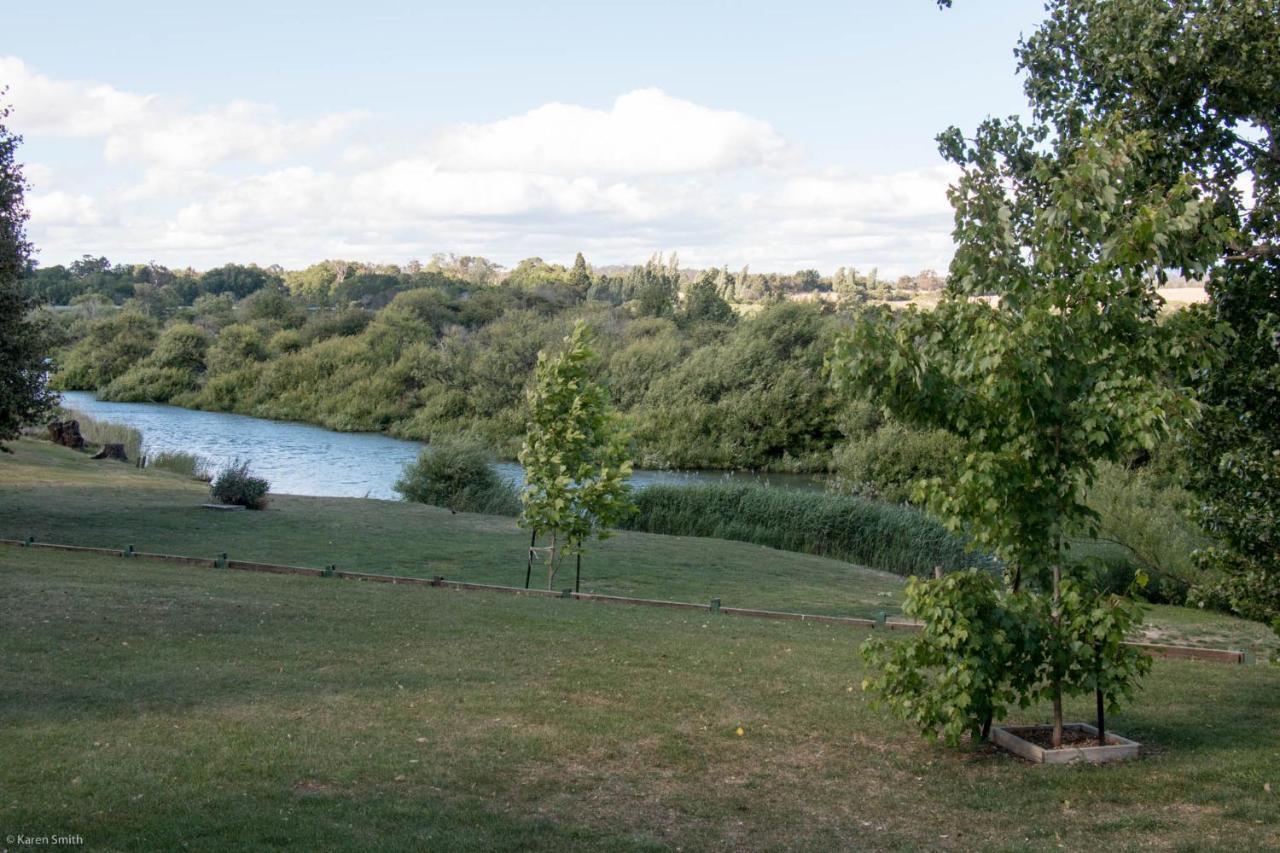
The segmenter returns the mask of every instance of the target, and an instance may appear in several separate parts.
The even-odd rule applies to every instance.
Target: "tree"
[[[539,353],[534,383],[528,394],[529,428],[519,458],[525,470],[526,482],[521,494],[520,526],[533,530],[535,542],[539,532],[550,536],[544,560],[549,590],[565,557],[581,555],[585,541],[593,535],[602,539],[609,535],[608,529],[633,510],[627,482],[632,466],[628,453],[628,439],[618,425],[604,388],[590,376],[596,357],[589,346],[591,336],[588,327],[580,320],[564,341],[565,349],[555,356]]]
[[[1197,311],[1203,326],[1224,329],[1215,357],[1194,374],[1196,394],[1203,407],[1191,433],[1188,484],[1200,500],[1203,525],[1222,543],[1200,554],[1201,565],[1223,579],[1210,593],[1244,616],[1271,621],[1280,629],[1280,458],[1280,140],[1276,137],[1280,103],[1280,4],[1277,0],[1177,0],[1053,0],[1044,24],[1017,48],[1018,62],[1027,74],[1025,87],[1037,121],[1052,124],[1064,135],[1077,137],[1092,123],[1105,119],[1130,132],[1143,132],[1158,143],[1142,165],[1141,181],[1148,186],[1169,186],[1185,172],[1237,230],[1207,283],[1210,305]]]
[[[1151,450],[1166,431],[1169,417],[1185,414],[1189,404],[1162,381],[1162,366],[1172,358],[1171,341],[1158,324],[1158,287],[1171,267],[1193,276],[1208,267],[1225,237],[1226,225],[1185,177],[1163,188],[1146,182],[1144,164],[1155,148],[1151,136],[1102,125],[1045,141],[1050,130],[988,119],[969,142],[954,128],[939,137],[941,152],[964,170],[949,194],[954,210],[956,251],[945,296],[933,312],[865,312],[832,361],[837,381],[868,391],[902,421],[953,432],[966,451],[953,477],[919,483],[916,496],[955,530],[965,529],[977,544],[991,548],[1008,566],[1009,594],[1021,593],[1024,581],[1052,591],[1038,672],[1054,708],[1054,746],[1061,744],[1063,696],[1088,682],[1077,645],[1078,611],[1102,605],[1060,576],[1068,530],[1088,529],[1096,518],[1083,499],[1100,460],[1122,461],[1142,449]],[[1137,675],[1139,667],[1117,643],[1105,669]],[[1125,691],[1108,682],[1112,702]],[[1034,693],[1042,688],[1027,682],[1018,689]]]
[[[634,266],[627,276],[625,287],[627,298],[636,300],[636,311],[639,316],[668,317],[674,314],[679,290],[679,275],[674,254],[668,264],[664,264],[661,255],[657,253],[643,266]]]
[[[578,252],[570,272],[569,278],[569,282],[578,292],[580,296],[585,296],[592,284],[592,278],[584,257],[582,253]]]
[[[51,408],[57,398],[48,391],[45,381],[47,370],[44,328],[32,315],[36,303],[24,293],[22,278],[29,271],[32,248],[26,237],[25,226],[28,216],[25,201],[26,181],[15,155],[22,138],[10,132],[5,124],[10,111],[8,107],[0,105],[0,449],[5,449],[3,443],[18,436],[22,427],[35,422]]]
[[[724,324],[733,322],[736,317],[731,306],[720,294],[717,280],[722,272],[713,269],[705,272],[689,289],[686,296],[681,318],[684,322],[694,324],[706,322]]]

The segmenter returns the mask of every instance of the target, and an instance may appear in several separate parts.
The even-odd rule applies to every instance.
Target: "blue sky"
[[[1043,15],[1039,1],[963,0],[944,13],[930,0],[892,2],[781,3],[219,3],[26,4],[9,10],[0,49],[0,84],[8,83],[33,185],[31,233],[47,265],[90,253],[126,260],[204,267],[231,260],[296,265],[325,257],[401,261],[441,252],[479,253],[509,264],[532,253],[563,262],[580,248],[597,263],[636,262],[653,250],[678,251],[689,265],[750,263],[756,270],[853,265],[896,273],[946,265],[949,249],[945,187],[950,175],[936,155],[932,136],[951,123],[970,128],[985,115],[1019,111],[1023,105],[1011,48]]]

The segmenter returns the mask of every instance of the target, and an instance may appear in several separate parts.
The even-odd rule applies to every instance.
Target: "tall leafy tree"
[[[1045,691],[1054,704],[1055,744],[1061,741],[1062,695],[1088,682],[1116,687],[1139,670],[1118,643],[1105,667],[1106,679],[1090,675],[1079,654],[1078,611],[1100,605],[1060,577],[1067,531],[1087,526],[1095,519],[1084,498],[1100,460],[1124,460],[1140,449],[1152,449],[1164,433],[1168,417],[1187,406],[1159,377],[1170,354],[1158,322],[1158,287],[1170,267],[1192,274],[1203,270],[1215,255],[1213,210],[1184,179],[1167,188],[1146,188],[1141,165],[1154,146],[1148,135],[1121,136],[1108,126],[1044,145],[1018,124],[990,120],[968,142],[955,129],[940,136],[942,152],[964,169],[952,191],[957,249],[944,298],[934,312],[867,312],[838,349],[832,362],[837,380],[870,392],[902,421],[952,432],[966,449],[953,477],[919,483],[916,496],[955,529],[966,529],[977,543],[993,549],[1008,565],[1010,594],[1019,594],[1025,581],[1052,592],[1039,660],[1041,684],[1023,683],[1021,693]]]
[[[1143,163],[1139,182],[1150,187],[1169,186],[1186,173],[1236,231],[1208,278],[1209,306],[1199,311],[1201,324],[1223,332],[1216,355],[1193,376],[1202,411],[1190,434],[1190,483],[1200,500],[1203,523],[1222,543],[1202,554],[1202,563],[1222,578],[1215,592],[1243,616],[1280,621],[1280,380],[1280,138],[1280,0],[1052,0],[1044,24],[1016,50],[1035,120],[1075,138],[1104,118],[1125,132],[1144,132],[1154,143]]]
[[[1218,357],[1196,376],[1203,412],[1191,434],[1190,486],[1201,499],[1202,521],[1221,543],[1201,554],[1202,564],[1220,575],[1215,592],[1242,615],[1272,621],[1280,631],[1280,137],[1280,3],[1275,0],[1185,0],[1175,3],[1089,3],[1056,2],[1043,29],[1020,49],[1020,59],[1030,72],[1028,89],[1041,113],[1060,115],[1063,122],[1079,122],[1098,114],[1114,115],[1169,140],[1150,177],[1155,182],[1178,170],[1191,171],[1240,230],[1207,284],[1211,301],[1205,317],[1225,329]]]
[[[55,399],[46,388],[45,377],[47,371],[44,329],[32,316],[34,301],[24,294],[22,279],[31,265],[32,246],[26,237],[25,226],[28,216],[24,201],[26,185],[21,166],[15,157],[22,138],[11,132],[6,125],[10,109],[0,105],[0,444],[18,436],[22,427],[35,421],[49,410]]]
[[[610,528],[632,509],[627,482],[632,466],[628,451],[628,438],[619,426],[604,388],[591,376],[596,357],[590,346],[591,332],[580,320],[565,340],[563,350],[555,355],[539,354],[534,383],[528,395],[530,425],[519,458],[525,470],[526,483],[521,495],[520,525],[548,537],[544,560],[549,590],[566,556],[580,556],[589,537],[607,538]]]

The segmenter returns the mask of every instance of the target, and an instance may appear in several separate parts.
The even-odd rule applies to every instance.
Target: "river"
[[[269,480],[272,492],[287,494],[395,499],[393,486],[407,464],[416,458],[425,445],[376,433],[345,433],[300,423],[268,420],[241,415],[185,409],[168,405],[99,401],[90,392],[63,392],[63,405],[97,419],[125,424],[141,431],[146,454],[178,450],[198,455],[214,469],[238,460],[249,462],[252,472]],[[815,476],[705,471],[669,471],[637,470],[630,480],[635,489],[657,484],[760,483],[778,487],[820,490],[822,481]],[[495,463],[501,476],[520,486],[524,473],[517,463]]]

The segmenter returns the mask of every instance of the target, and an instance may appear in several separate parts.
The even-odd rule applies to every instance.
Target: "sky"
[[[944,12],[931,0],[845,0],[841,2],[583,2],[345,3],[121,2],[24,3],[8,7],[0,44],[0,82],[13,109],[6,125],[25,137],[19,155],[31,184],[29,233],[41,265],[67,263],[86,254],[127,262],[205,269],[230,262],[301,267],[323,259],[402,263],[438,252],[479,255],[509,266],[530,255],[567,264],[578,250],[597,265],[640,262],[655,252],[678,252],[683,267],[748,266],[757,272],[852,266],[893,276],[946,267],[952,251],[946,187],[956,174],[938,155],[933,137],[951,124],[970,129],[985,117],[1025,111],[1012,48],[1044,15],[1039,0],[961,0]]]

